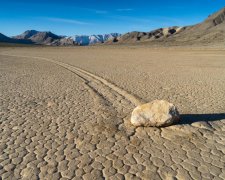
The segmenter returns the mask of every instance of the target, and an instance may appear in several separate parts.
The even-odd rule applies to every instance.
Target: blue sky
[[[60,35],[100,34],[114,32],[124,33],[130,31],[138,30],[139,31],[149,31],[157,28],[171,26],[175,25],[179,26],[183,26],[197,23],[202,21],[209,15],[225,6],[225,0],[175,0],[171,1],[159,0],[110,0],[0,0],[0,32],[6,35],[10,36],[19,34],[29,29],[33,29],[43,31],[51,31]]]

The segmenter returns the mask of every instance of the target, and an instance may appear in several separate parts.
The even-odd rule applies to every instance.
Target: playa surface
[[[5,179],[95,179],[214,179],[221,180],[225,179],[225,92],[225,51],[213,49],[181,48],[153,48],[141,47],[109,46],[107,47],[76,47],[70,48],[36,47],[20,47],[0,48],[0,94],[1,117],[0,122],[0,178]],[[182,115],[180,124],[164,128],[143,127],[135,128],[130,124],[130,116],[133,109],[138,105],[156,99],[163,99],[175,104]]]

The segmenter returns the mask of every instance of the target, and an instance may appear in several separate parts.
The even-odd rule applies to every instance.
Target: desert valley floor
[[[164,179],[197,179],[210,179],[221,180],[225,179],[225,55],[225,50],[188,48],[158,48],[114,46],[99,47],[90,47],[56,48],[50,47],[20,47],[0,48],[0,117],[0,179],[122,179],[149,179],[153,180]],[[157,99],[164,99],[176,104],[181,114],[181,120],[179,124],[164,128],[135,128],[130,123],[130,116],[133,109],[139,104],[151,101]]]

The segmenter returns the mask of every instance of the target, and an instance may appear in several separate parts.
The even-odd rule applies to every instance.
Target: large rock
[[[131,123],[135,126],[152,126],[157,127],[168,126],[178,121],[179,121],[180,118],[179,113],[177,109],[173,104],[168,102],[164,100],[155,100],[151,102],[146,104],[141,105],[135,108],[132,113],[131,119]]]

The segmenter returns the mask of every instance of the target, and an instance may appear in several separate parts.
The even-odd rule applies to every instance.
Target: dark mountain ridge
[[[0,42],[8,43],[12,43],[25,44],[32,44],[32,41],[31,40],[21,39],[17,39],[11,38],[6,36],[1,33],[0,34]]]

